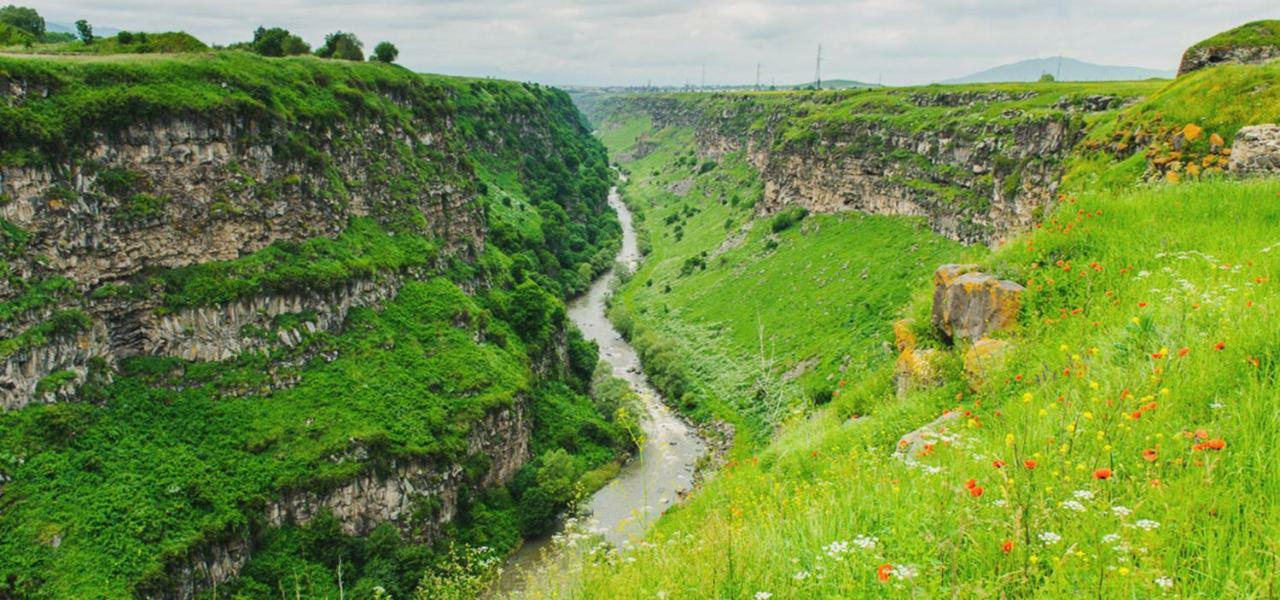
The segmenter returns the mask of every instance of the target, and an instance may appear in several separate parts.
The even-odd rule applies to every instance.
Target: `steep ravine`
[[[601,358],[611,366],[613,375],[626,381],[639,396],[646,413],[641,421],[645,441],[637,455],[626,463],[616,477],[589,498],[581,507],[587,531],[601,535],[607,543],[623,549],[692,487],[695,465],[707,451],[706,445],[693,428],[672,412],[646,378],[636,351],[613,326],[605,314],[614,274],[610,271],[597,279],[586,293],[572,301],[568,308],[569,317],[585,336],[599,345]],[[530,578],[536,578],[539,571],[557,559],[550,535],[526,542],[507,562],[501,578],[489,592],[488,597],[518,597]],[[623,232],[622,244],[616,262],[634,271],[641,259],[631,213],[615,188],[610,191],[609,204],[618,214]]]
[[[212,589],[229,590],[277,532],[336,521],[340,534],[358,539],[387,524],[403,544],[429,548],[491,489],[528,489],[514,479],[543,453],[574,442],[594,453],[579,469],[594,468],[614,451],[610,417],[595,414],[585,392],[594,360],[567,331],[560,300],[604,268],[619,241],[606,200],[609,177],[605,155],[563,92],[530,84],[422,76],[396,66],[214,54],[125,64],[0,58],[0,106],[9,120],[0,146],[0,478],[0,597],[192,597]],[[537,441],[538,419],[561,419],[561,410],[594,426],[592,439]],[[65,114],[90,99],[101,112]],[[519,522],[494,537],[518,536]],[[176,86],[192,94],[167,95]]]

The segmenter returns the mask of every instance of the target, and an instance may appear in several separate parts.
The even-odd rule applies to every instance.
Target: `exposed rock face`
[[[66,399],[88,376],[92,358],[111,355],[107,328],[101,323],[95,323],[90,330],[73,335],[59,336],[45,344],[38,345],[16,351],[5,359],[0,367],[0,411],[15,410],[32,403],[43,402],[51,403]],[[48,386],[49,378],[59,373],[66,373],[69,377],[51,389],[40,389]]]
[[[193,360],[225,360],[247,350],[262,350],[276,343],[292,346],[299,341],[301,332],[294,330],[279,331],[275,336],[251,335],[251,330],[270,331],[272,320],[281,315],[314,312],[315,318],[304,322],[303,327],[312,333],[318,330],[338,332],[351,308],[365,306],[379,306],[384,301],[394,297],[400,286],[400,276],[390,273],[382,280],[354,280],[335,290],[324,292],[300,292],[295,294],[256,296],[215,307],[192,308],[161,316],[146,315],[141,324],[138,345],[116,347],[117,352],[172,356]]]
[[[1257,64],[1280,58],[1280,45],[1261,45],[1257,46],[1215,46],[1192,48],[1186,51],[1181,59],[1177,75],[1181,76],[1201,69],[1222,64]]]
[[[473,259],[484,249],[485,219],[474,190],[453,182],[470,180],[471,171],[454,144],[445,143],[453,124],[445,117],[422,121],[413,136],[378,122],[355,121],[326,130],[308,127],[305,137],[330,159],[323,166],[293,150],[290,127],[231,116],[204,118],[184,116],[130,124],[121,130],[90,132],[84,149],[60,162],[38,166],[0,165],[0,217],[25,233],[23,250],[6,258],[10,276],[0,279],[0,302],[22,293],[10,283],[17,278],[34,281],[56,277],[68,278],[79,293],[65,298],[59,308],[80,310],[93,321],[92,335],[54,336],[42,347],[27,348],[6,357],[0,367],[0,410],[16,409],[33,401],[55,401],[59,394],[34,395],[40,380],[67,370],[77,375],[66,385],[69,393],[82,381],[93,357],[113,364],[120,357],[142,354],[166,355],[195,360],[222,360],[244,351],[298,342],[300,332],[269,332],[271,319],[288,312],[315,312],[304,327],[335,332],[352,306],[376,305],[398,291],[400,274],[384,273],[371,280],[352,280],[331,291],[260,296],[160,315],[158,293],[126,298],[95,298],[90,293],[106,284],[133,283],[154,270],[239,258],[274,243],[337,236],[352,216],[380,218],[412,206],[426,216],[427,234],[440,241],[445,258]],[[0,335],[13,337],[44,322],[48,310],[19,315],[0,326]],[[441,174],[427,179],[402,150],[407,147],[432,158]],[[11,80],[6,88],[11,103],[42,92]],[[414,183],[412,197],[399,186],[376,183],[394,177]],[[335,181],[346,182],[341,194],[334,190]]]
[[[991,243],[1032,225],[1036,214],[1055,201],[1061,172],[1060,162],[1083,135],[1083,123],[1066,115],[1022,118],[1016,109],[1010,120],[992,121],[972,130],[906,130],[875,119],[813,126],[813,141],[807,145],[782,143],[778,134],[791,116],[746,95],[731,95],[730,108],[712,114],[683,99],[647,96],[628,100],[622,110],[648,113],[655,127],[681,126],[694,128],[699,154],[713,159],[728,152],[745,151],[748,160],[760,173],[764,183],[764,199],[759,208],[767,213],[795,204],[814,212],[854,210],[870,213],[924,217],[935,231],[958,241]],[[959,107],[1023,99],[1036,93],[976,92],[913,93],[908,100],[918,106]],[[1109,96],[1070,102],[1072,113],[1119,107],[1120,101]],[[765,127],[751,130],[742,123],[764,116]],[[957,194],[942,194],[941,189],[953,190]]]
[[[469,439],[466,460],[442,462],[424,460],[394,461],[387,465],[371,465],[358,477],[328,491],[302,490],[288,493],[266,507],[260,527],[274,528],[289,524],[305,525],[321,514],[332,513],[346,534],[364,536],[384,522],[394,524],[405,535],[418,542],[430,543],[457,514],[460,500],[475,490],[508,483],[528,460],[532,424],[525,403],[519,400],[514,406],[494,411],[474,424]],[[200,592],[235,578],[252,555],[252,531],[235,532],[224,541],[194,550],[169,568],[169,580],[142,592],[145,597],[188,600]],[[487,468],[479,475],[467,474],[461,463],[477,459],[487,461]],[[341,460],[369,460],[368,455],[357,449]]]
[[[932,316],[933,324],[948,342],[957,339],[975,341],[990,333],[1009,329],[1016,325],[1023,287],[1015,282],[999,279],[991,275],[974,272],[975,265],[944,265],[935,270],[934,281],[935,288]]]
[[[1231,172],[1245,175],[1258,174],[1280,174],[1280,125],[1271,124],[1242,127],[1236,136],[1230,159],[1229,168]]]

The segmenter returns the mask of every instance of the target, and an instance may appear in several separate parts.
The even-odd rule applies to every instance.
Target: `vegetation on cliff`
[[[707,212],[724,221],[726,203],[740,188],[680,197],[666,186],[687,176],[689,130],[677,126],[654,131],[625,114],[601,132],[611,150],[628,155],[635,140],[652,145],[622,165],[634,175],[627,197],[645,211],[654,257],[620,292],[633,328],[681,332],[665,339],[695,365],[726,339],[748,338],[771,317],[767,299],[785,306],[777,324],[765,329],[764,350],[687,373],[695,391],[776,351],[761,380],[784,381],[795,364],[812,368],[800,381],[835,383],[827,405],[783,419],[774,437],[741,436],[729,463],[624,559],[584,552],[583,562],[541,590],[587,598],[758,598],[970,596],[1246,596],[1275,586],[1274,542],[1280,518],[1272,504],[1280,479],[1269,441],[1278,434],[1270,403],[1277,393],[1275,346],[1277,250],[1272,230],[1280,219],[1280,184],[1273,180],[1237,181],[1208,172],[1141,185],[1146,168],[1203,160],[1210,143],[1228,146],[1239,126],[1275,119],[1274,65],[1216,67],[1167,84],[1128,108],[1093,118],[1085,141],[1068,156],[1066,195],[1032,230],[991,253],[942,251],[920,266],[902,249],[869,255],[888,265],[886,281],[876,286],[877,271],[824,278],[821,273],[869,251],[852,235],[823,251],[821,239],[840,219],[805,220],[782,231],[770,252],[806,256],[806,269],[743,268],[733,284],[713,276],[720,247],[767,242],[770,221],[746,212],[722,229],[700,219]],[[960,256],[1025,286],[1019,326],[1003,336],[1012,349],[981,378],[965,377],[964,345],[952,348],[929,326],[931,268]],[[939,383],[895,390],[889,321],[898,316],[915,323],[900,332],[936,352]],[[857,308],[862,287],[906,288],[885,300],[883,318],[832,323],[830,315]],[[926,445],[895,453],[900,437],[948,414]],[[1132,150],[1105,146],[1115,133],[1160,119]],[[844,368],[827,358],[862,342],[867,352]],[[759,398],[737,396],[726,412],[760,413]],[[849,284],[841,298],[821,298],[823,289]],[[686,274],[680,267],[705,252],[705,259]],[[900,219],[884,218],[881,228],[903,228]],[[802,345],[790,339],[791,330],[806,331]],[[720,287],[738,286],[725,303]],[[687,331],[719,332],[699,338]]]
[[[220,587],[255,598],[294,588],[322,597],[344,580],[347,593],[380,587],[405,598],[447,552],[445,538],[502,552],[543,527],[569,501],[633,444],[616,400],[590,394],[597,349],[567,328],[562,301],[607,267],[618,243],[619,227],[605,200],[612,177],[602,148],[563,92],[531,84],[418,75],[393,65],[326,61],[311,57],[265,58],[237,50],[209,54],[99,60],[64,57],[0,59],[0,78],[16,95],[0,106],[0,162],[5,168],[80,171],[94,175],[92,188],[69,183],[48,192],[47,210],[112,194],[147,213],[121,226],[149,227],[178,201],[150,201],[135,174],[88,159],[85,150],[172,120],[194,118],[206,123],[254,123],[278,159],[322,175],[337,206],[371,190],[387,193],[368,213],[335,223],[336,235],[285,240],[235,259],[140,271],[117,281],[85,282],[61,277],[30,251],[31,234],[5,222],[10,262],[3,319],[17,321],[61,306],[84,330],[98,318],[99,303],[145,303],[162,313],[287,293],[319,293],[361,280],[400,288],[379,306],[354,307],[340,332],[308,329],[314,313],[281,314],[266,329],[239,333],[269,341],[265,350],[209,363],[153,356],[93,362],[74,402],[40,405],[0,414],[0,593],[28,597],[123,596],[176,589],[182,582],[181,566],[211,546],[245,536],[257,550],[240,581]],[[431,547],[414,543],[435,528],[438,507],[425,502],[399,530],[388,524],[366,540],[346,537],[327,516],[305,527],[266,528],[264,508],[287,490],[328,491],[363,473],[378,473],[409,460],[462,463],[466,484],[474,488],[489,466],[469,451],[469,436],[483,418],[517,403],[527,406],[532,459],[507,486],[461,494],[460,516]],[[358,124],[405,139],[394,170],[372,155],[365,180],[348,179],[321,149],[329,137],[359,145]],[[472,257],[446,248],[453,213],[428,218],[421,203],[425,190],[443,187],[468,199],[490,232]],[[257,182],[231,168],[225,177],[268,201],[299,202],[296,182]],[[69,333],[40,326],[0,343],[26,344],[32,331],[65,340]],[[59,389],[76,375],[58,371],[39,390]],[[240,217],[230,210],[212,218],[233,223]]]

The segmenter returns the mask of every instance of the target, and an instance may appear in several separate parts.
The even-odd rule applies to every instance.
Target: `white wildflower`
[[[1061,540],[1061,536],[1053,532],[1046,531],[1038,535],[1039,539],[1046,545],[1053,545],[1057,543]]]
[[[1073,496],[1078,499],[1083,500],[1090,500],[1094,498],[1094,492],[1087,490],[1077,490],[1073,492]]]
[[[1116,505],[1111,507],[1111,511],[1118,517],[1124,517],[1129,516],[1132,512],[1132,510],[1124,506]]]
[[[754,600],[768,600],[772,597],[772,593],[765,591],[759,591],[754,594]]]
[[[809,578],[812,574],[808,571],[802,570],[793,575],[793,579],[797,581],[803,581]]]
[[[1172,588],[1173,584],[1173,579],[1167,576],[1162,576],[1155,579],[1154,581],[1157,585],[1163,589],[1168,589]]]
[[[1160,523],[1156,521],[1148,519],[1141,519],[1134,524],[1138,527],[1148,531],[1153,530],[1160,527]]]
[[[912,565],[900,565],[893,567],[892,574],[895,578],[904,579],[913,579],[918,573],[918,569]]]
[[[842,559],[844,554],[849,553],[849,542],[842,540],[836,540],[825,546],[823,550],[828,557],[838,560]]]
[[[1109,544],[1119,541],[1122,537],[1116,533],[1111,533],[1103,536],[1102,541]]]
[[[878,538],[869,536],[858,535],[853,542],[854,545],[862,549],[867,550],[874,549],[878,542]]]
[[[1062,507],[1078,512],[1083,512],[1086,510],[1083,504],[1075,500],[1069,500],[1062,502]]]

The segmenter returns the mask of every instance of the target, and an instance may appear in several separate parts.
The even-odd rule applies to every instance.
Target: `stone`
[[[974,272],[975,266],[947,264],[940,267],[935,271],[934,280],[935,287],[932,318],[933,324],[942,335],[945,341],[952,342],[956,339],[978,340],[991,332],[1009,330],[1016,324],[1023,287],[1015,282],[999,279],[989,274]]]
[[[1229,170],[1233,173],[1248,175],[1280,174],[1280,125],[1272,124],[1245,126],[1236,135],[1229,161]]]
[[[987,338],[981,338],[972,344],[966,352],[964,358],[964,371],[967,383],[972,390],[976,391],[987,382],[989,373],[1001,367],[1007,354],[1012,347],[1009,341]]]
[[[944,413],[932,421],[902,436],[895,447],[894,455],[901,460],[911,461],[927,452],[927,448],[939,442],[947,442],[955,436],[948,435],[946,428],[947,424],[959,418],[962,414],[957,411],[951,410]]]
[[[895,386],[897,394],[900,398],[904,397],[910,390],[934,387],[942,383],[941,370],[938,363],[942,355],[938,350],[929,348],[924,349],[914,348],[908,348],[901,353],[895,365]]]

